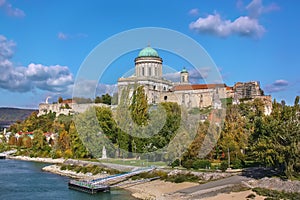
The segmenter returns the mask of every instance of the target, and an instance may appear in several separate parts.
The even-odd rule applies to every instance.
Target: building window
[[[182,76],[182,82],[185,82],[185,78],[186,77]]]
[[[167,96],[164,96],[164,100],[166,101],[167,100]]]
[[[156,68],[155,66],[155,76],[158,76],[157,66]]]
[[[153,88],[154,91],[156,89],[156,85],[154,85]]]
[[[142,76],[146,75],[145,74],[145,69],[146,68],[142,67]]]
[[[150,66],[148,69],[148,75],[151,76],[151,72],[152,70]]]

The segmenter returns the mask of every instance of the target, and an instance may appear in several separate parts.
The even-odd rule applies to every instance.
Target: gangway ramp
[[[89,181],[83,180],[71,180],[68,185],[70,189],[73,189],[93,194],[99,192],[105,191],[109,191],[112,184],[116,183],[135,175],[152,171],[157,168],[155,167],[149,167],[147,168],[140,168],[140,169],[125,173],[108,176],[104,178],[94,179]]]

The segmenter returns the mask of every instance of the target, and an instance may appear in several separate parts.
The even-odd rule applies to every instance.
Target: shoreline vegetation
[[[149,105],[141,87],[137,87],[134,92],[131,104],[125,101],[113,109],[106,107],[97,107],[91,108],[82,113],[71,115],[58,115],[51,112],[39,116],[37,112],[32,113],[29,117],[12,125],[0,135],[0,151],[16,149],[15,159],[52,163],[56,165],[45,169],[53,172],[76,177],[78,175],[87,179],[97,174],[102,175],[113,174],[151,165],[160,166],[155,172],[160,174],[140,174],[130,179],[134,180],[152,178],[153,175],[161,177],[161,180],[138,184],[125,188],[141,195],[147,195],[139,198],[150,199],[183,199],[192,194],[199,196],[198,190],[204,190],[200,187],[209,181],[216,189],[225,181],[227,186],[233,183],[227,180],[235,179],[235,183],[241,184],[244,179],[248,188],[263,188],[270,190],[285,191],[289,193],[255,190],[275,199],[285,195],[291,195],[291,199],[300,199],[300,181],[295,181],[300,179],[300,125],[300,96],[296,97],[294,105],[286,105],[284,101],[280,103],[274,100],[272,104],[272,112],[269,116],[264,114],[264,102],[258,98],[251,101],[244,101],[239,104],[227,103],[226,113],[208,108],[190,110],[175,103],[165,102],[155,106]],[[188,189],[184,196],[176,197],[173,193],[183,188],[193,186],[185,184],[197,184],[193,190]],[[218,137],[218,141],[206,141],[207,133]],[[193,128],[185,125],[193,123],[197,126]],[[227,178],[222,173],[235,176]],[[233,169],[232,174],[228,173],[228,168]],[[153,130],[159,130],[157,134],[153,135]],[[134,123],[127,123],[130,117]],[[219,180],[217,187],[213,180]],[[161,115],[165,110],[165,118]],[[128,91],[123,94],[125,99]],[[163,118],[167,120],[161,124]],[[207,151],[207,155],[200,156]],[[240,172],[234,171],[242,168]],[[99,158],[107,159],[99,161]],[[130,162],[135,159],[134,164]]]
[[[184,196],[180,193],[178,191],[200,185],[199,182],[183,182],[177,183],[164,180],[154,180],[154,181],[136,184],[134,179],[130,180],[126,180],[124,186],[119,187],[120,189],[124,189],[131,192],[132,196],[138,199],[148,200],[161,199],[166,200],[183,199],[187,199],[191,197],[190,195]],[[39,158],[41,157],[32,158],[25,156],[8,156],[9,159],[21,160],[23,161],[48,163],[51,164],[42,168],[43,171],[69,177],[76,179],[83,179],[88,180],[105,177],[109,175],[109,168],[99,168],[99,166],[93,165],[96,162],[90,161],[85,161],[77,160],[78,163],[84,163],[84,166],[79,167],[68,162],[66,162],[68,159],[60,158],[55,159],[49,158]],[[226,200],[237,199],[235,200],[244,199],[251,199],[262,200],[269,196],[274,197],[281,197],[282,198],[286,196],[291,197],[287,199],[297,199],[300,194],[298,193],[288,193],[260,188],[254,187],[257,186],[265,187],[262,182],[269,181],[264,178],[260,180],[252,180],[248,181],[248,186],[250,184],[252,188],[247,188],[243,187],[240,189],[221,190],[216,191],[211,195],[207,196],[201,199],[208,200],[214,200],[221,199]],[[90,166],[96,166],[98,170],[93,173],[92,172],[83,170]],[[295,186],[300,190],[300,182],[298,181]],[[171,170],[170,174],[181,170]],[[279,181],[276,179],[272,178],[272,182]],[[68,170],[68,166],[72,166],[72,170]],[[204,174],[208,174],[211,172],[200,172]],[[119,171],[113,169],[115,173]],[[292,181],[285,181],[290,183]],[[75,163],[75,160],[71,161]],[[227,176],[223,176],[224,179]],[[141,178],[140,176],[135,178]],[[69,164],[64,164],[65,162]]]

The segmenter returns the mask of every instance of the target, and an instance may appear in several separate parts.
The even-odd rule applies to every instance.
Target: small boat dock
[[[148,168],[143,168],[129,172],[122,174],[118,174],[110,176],[103,178],[95,179],[87,181],[85,180],[70,180],[68,184],[69,188],[70,189],[79,190],[77,191],[86,192],[92,194],[94,194],[98,192],[105,192],[110,190],[111,186],[115,183],[121,182],[122,181],[130,177],[141,173],[148,172],[152,171],[153,170],[157,168],[153,167],[150,167]]]

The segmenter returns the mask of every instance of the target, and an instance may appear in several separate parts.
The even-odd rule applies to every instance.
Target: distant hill
[[[6,108],[0,108],[0,127],[6,127],[12,124],[18,120],[23,120],[31,114],[33,112],[38,110],[32,109],[28,109],[12,108],[8,108],[4,107]]]

